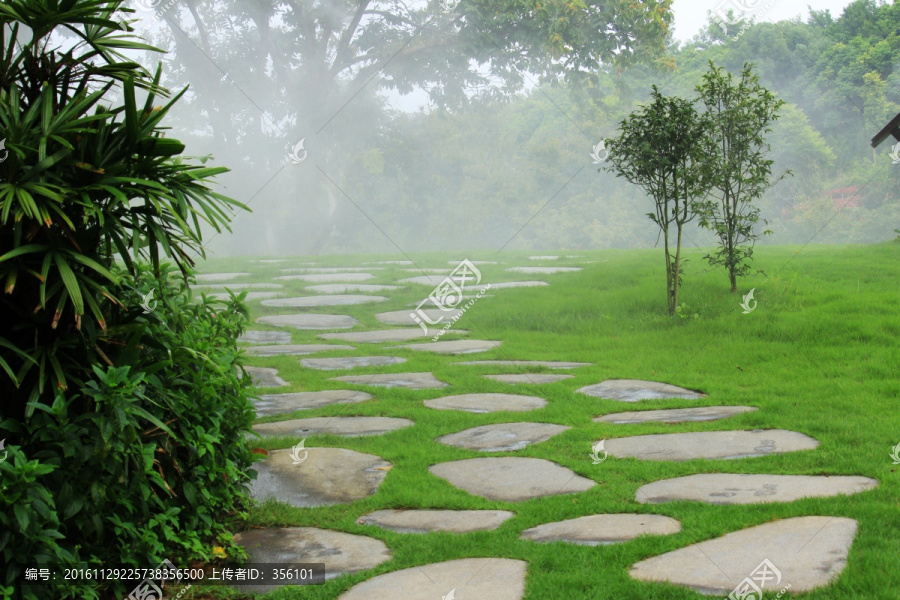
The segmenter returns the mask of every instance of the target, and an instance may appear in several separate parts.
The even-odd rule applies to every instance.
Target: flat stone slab
[[[570,427],[544,423],[516,422],[481,426],[468,429],[439,437],[435,440],[446,445],[478,451],[489,452],[499,452],[520,450],[531,444],[543,442],[558,434],[571,428]]]
[[[291,272],[295,273],[299,272],[306,273],[327,273],[331,274],[349,272],[358,272],[362,269],[359,267],[304,267],[300,268],[284,268],[280,270],[283,272]],[[377,267],[367,270],[380,270],[383,268]]]
[[[441,410],[456,410],[475,413],[505,412],[524,412],[543,408],[548,403],[544,399],[532,396],[512,394],[494,393],[475,393],[445,396],[424,401],[424,404],[430,408]]]
[[[251,275],[251,273],[245,272],[238,273],[210,273],[198,274],[195,276],[196,280],[201,281],[210,282],[229,281],[237,278]]]
[[[481,260],[470,260],[469,262],[475,265],[488,265],[499,264],[497,261]],[[462,260],[455,261],[451,260],[447,263],[455,266],[463,262]]]
[[[269,357],[267,356],[290,355],[306,355],[314,353],[341,350],[354,350],[354,347],[345,345],[329,344],[281,344],[277,345],[257,346],[246,348],[245,352],[250,355]]]
[[[451,273],[451,270],[446,268],[406,268],[402,271],[417,273],[432,274],[444,274],[444,278]]]
[[[338,370],[364,367],[383,366],[402,363],[408,360],[402,357],[384,356],[365,356],[363,357],[344,357],[309,359],[301,359],[300,364],[305,367],[320,370]]]
[[[596,422],[601,422],[619,424],[629,424],[655,422],[672,423],[713,421],[757,410],[757,407],[741,406],[711,406],[707,407],[654,410],[613,413],[592,419]]]
[[[529,260],[557,260],[561,257],[557,255],[547,255],[543,256],[528,256]]]
[[[537,287],[550,285],[546,282],[542,281],[514,281],[510,282],[500,282],[496,283],[471,285],[466,287],[467,290],[478,291],[485,289],[497,290],[498,289],[516,288],[525,287]]]
[[[258,322],[276,326],[287,326],[306,330],[348,328],[358,325],[358,321],[352,317],[345,315],[319,314],[294,314],[290,315],[278,315],[262,316],[257,319]]]
[[[662,434],[606,439],[605,448],[609,454],[618,457],[630,457],[647,460],[683,461],[702,458],[709,459],[734,459],[763,456],[771,454],[813,449],[820,445],[818,441],[801,433],[784,430],[754,430],[750,431],[720,431]]]
[[[457,533],[467,533],[477,531],[494,530],[507,520],[515,516],[514,512],[498,510],[403,510],[387,509],[375,511],[359,518],[356,523],[366,525],[373,525],[400,533],[427,533],[437,531]]]
[[[341,282],[347,282],[364,281],[374,278],[374,275],[367,273],[308,273],[304,274],[290,275],[274,277],[275,280],[287,280],[285,281],[298,280],[316,283]]]
[[[639,503],[651,503],[655,504],[683,500],[699,501],[714,504],[750,504],[774,502],[789,502],[808,497],[827,497],[839,495],[850,495],[874,489],[878,484],[877,480],[860,476],[820,476],[708,473],[656,481],[638,488],[636,498]]]
[[[804,592],[826,585],[845,569],[848,553],[857,529],[857,523],[854,519],[832,516],[805,516],[784,519],[733,532],[718,538],[702,542],[635,563],[629,572],[632,578],[645,581],[664,582],[685,586],[705,594],[727,595],[748,578],[765,591],[776,593],[790,583],[790,593]],[[759,576],[764,559],[769,562],[766,575]],[[767,579],[760,585],[761,579]]]
[[[503,374],[485,375],[486,378],[505,383],[514,384],[541,384],[554,383],[566,379],[575,377],[573,375],[541,374],[532,373],[530,374]]]
[[[513,267],[505,269],[507,271],[534,274],[551,274],[567,272],[576,272],[583,269],[580,267]]]
[[[527,565],[525,561],[493,557],[489,558],[466,558],[417,566],[377,576],[356,585],[340,596],[339,600],[521,600],[524,596]]]
[[[483,352],[488,351],[500,346],[502,342],[498,341],[480,340],[475,340],[468,339],[464,340],[442,341],[417,344],[403,345],[398,347],[413,349],[411,350],[435,352],[442,354],[465,354]]]
[[[257,479],[250,482],[251,496],[261,501],[270,497],[297,507],[312,507],[344,504],[373,495],[384,480],[391,464],[380,457],[341,448],[306,448],[298,453],[301,460],[300,464],[295,464],[291,448],[270,451],[265,460],[254,463],[253,467],[258,473]]]
[[[204,291],[208,289],[228,289],[232,290],[255,289],[278,289],[283,288],[283,284],[265,283],[235,283],[223,284],[200,284],[191,286],[191,289],[197,291]]]
[[[318,434],[327,434],[354,437],[378,435],[413,425],[413,421],[401,418],[355,416],[353,417],[324,417],[297,419],[254,425],[252,430],[264,436],[278,436],[289,435],[301,437]]]
[[[259,300],[277,298],[283,294],[276,292],[253,292],[247,292],[245,298],[246,301],[255,300]],[[222,293],[213,293],[208,296],[216,300],[226,300],[230,299],[230,295],[227,291]]]
[[[449,274],[448,272],[446,275],[423,275],[399,280],[397,283],[412,283],[433,286],[437,286],[446,280]]]
[[[269,395],[262,395],[259,400],[254,401],[257,417],[261,417],[289,413],[299,410],[310,410],[334,404],[348,404],[362,402],[374,398],[370,393],[352,390],[325,390],[313,392],[299,392]]]
[[[237,341],[240,342],[255,344],[289,344],[291,340],[290,334],[282,331],[272,331],[250,330],[238,337]]]
[[[475,361],[459,362],[454,364],[460,365],[479,366],[505,366],[522,368],[536,366],[545,367],[553,369],[572,369],[593,364],[591,363],[556,361],[532,361],[524,360],[520,361],[514,360],[483,360],[481,361]]]
[[[338,283],[340,284],[326,284],[309,286],[305,287],[306,290],[324,294],[342,294],[350,292],[378,292],[399,289],[399,286],[390,285],[368,284]]]
[[[490,457],[454,461],[433,465],[428,469],[433,474],[448,481],[452,485],[471,494],[494,500],[513,502],[523,501],[544,496],[575,493],[585,491],[597,485],[592,480],[579,476],[569,469],[548,460],[533,458],[511,457]]]
[[[243,368],[253,379],[253,385],[258,388],[267,387],[280,387],[289,385],[290,384],[278,376],[278,370],[274,368],[244,366]]]
[[[397,325],[418,326],[412,315],[417,313],[411,310],[400,310],[376,314],[376,318],[381,322],[387,324]],[[425,309],[422,311],[430,321],[436,321],[442,318],[448,321],[454,317],[462,313],[462,309],[451,309],[446,311],[439,309]],[[437,325],[432,326],[437,328]]]
[[[539,542],[552,542],[561,541],[581,545],[594,546],[625,542],[643,535],[669,535],[677,533],[681,530],[680,522],[670,517],[650,514],[596,514],[568,520],[544,524],[525,530],[519,538]]]
[[[321,295],[319,296],[313,296],[282,298],[266,300],[261,303],[265,306],[278,307],[305,307],[328,306],[337,306],[354,305],[375,302],[381,302],[388,299],[382,296],[358,295]]]
[[[447,384],[437,379],[429,372],[417,372],[413,373],[390,373],[366,375],[344,376],[333,378],[330,380],[357,384],[392,388],[393,387],[404,387],[410,389],[430,389],[447,387]]]
[[[417,327],[415,328],[407,328],[354,332],[321,334],[317,337],[324,339],[331,340],[333,339],[358,343],[377,343],[399,341],[407,341],[412,339],[425,338],[430,338],[437,334],[437,330],[429,330],[426,332]],[[462,330],[454,329],[453,334],[467,334],[468,330]]]
[[[287,563],[324,563],[324,571],[318,574],[312,581],[322,581],[342,575],[372,568],[390,559],[392,553],[382,541],[371,538],[338,531],[307,527],[275,527],[262,529],[252,529],[235,534],[234,540],[246,550],[254,563],[282,564]],[[244,585],[234,586],[242,591],[265,593],[281,586],[275,584],[265,585]],[[291,581],[287,580],[280,585],[290,585]],[[294,585],[301,585],[298,580]]]
[[[680,387],[659,382],[625,379],[612,379],[578,389],[577,391],[586,395],[624,402],[635,402],[650,399],[669,399],[673,398],[690,399],[698,399],[706,396],[704,394]]]
[[[369,265],[372,264],[400,265],[414,265],[413,261],[409,260],[396,260],[392,261],[383,261],[367,262],[363,264]]]

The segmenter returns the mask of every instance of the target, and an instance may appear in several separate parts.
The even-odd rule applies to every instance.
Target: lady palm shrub
[[[157,107],[157,100],[172,97],[160,84],[160,69],[153,74],[125,57],[123,51],[156,51],[130,34],[121,0],[5,0],[0,8],[0,138],[6,145],[0,161],[0,435],[7,445],[0,456],[0,582],[10,594],[40,597],[86,597],[123,591],[102,586],[21,586],[24,564],[157,564],[163,559],[211,558],[211,543],[231,547],[222,517],[237,514],[245,503],[251,456],[243,437],[254,416],[247,395],[248,380],[237,373],[239,354],[235,340],[247,321],[240,299],[228,303],[192,302],[187,283],[194,253],[203,254],[201,226],[227,230],[230,211],[243,205],[210,189],[211,179],[226,170],[182,159],[183,143],[164,136],[163,117],[184,91]],[[155,311],[145,312],[149,289],[155,290]],[[123,99],[114,106],[108,101],[113,90]],[[137,104],[138,89],[147,96],[142,105]]]

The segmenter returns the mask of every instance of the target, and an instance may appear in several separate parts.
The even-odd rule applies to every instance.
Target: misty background
[[[562,249],[653,247],[658,231],[646,216],[654,205],[638,188],[604,171],[590,154],[603,138],[615,137],[618,123],[647,98],[653,84],[666,94],[693,98],[710,59],[737,74],[745,62],[753,62],[762,84],[788,103],[770,134],[775,177],[791,170],[759,203],[772,234],[760,240],[764,244],[867,243],[894,238],[900,225],[900,204],[896,195],[900,166],[892,165],[889,142],[874,152],[868,141],[900,108],[900,5],[867,0],[822,2],[809,8],[790,2],[759,3],[744,26],[724,30],[707,17],[720,3],[677,0],[663,51],[630,65],[617,64],[617,49],[575,79],[556,76],[561,61],[551,45],[540,62],[505,44],[502,29],[493,30],[465,12],[465,3],[372,1],[364,15],[356,13],[357,2],[310,2],[145,0],[135,5],[138,32],[169,54],[141,57],[147,67],[163,60],[163,84],[174,92],[191,86],[166,121],[191,154],[233,170],[220,178],[218,190],[247,204],[252,211],[235,215],[232,234],[207,236],[211,256],[415,252],[437,250]],[[686,246],[713,246],[711,234],[691,225]]]

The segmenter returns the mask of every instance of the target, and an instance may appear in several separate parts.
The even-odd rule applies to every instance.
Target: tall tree
[[[754,204],[774,183],[771,178],[773,160],[768,158],[770,147],[766,140],[766,135],[784,103],[760,84],[750,64],[745,64],[740,79],[736,82],[733,75],[709,61],[710,68],[697,90],[707,110],[714,172],[712,191],[714,198],[702,215],[700,224],[714,231],[718,241],[718,250],[706,256],[712,266],[724,266],[729,278],[732,293],[737,293],[737,279],[748,273],[755,243],[761,234],[755,228],[760,219],[760,208]]]
[[[710,153],[707,119],[695,109],[694,102],[682,98],[665,96],[653,85],[650,102],[621,122],[619,138],[605,140],[610,165],[604,168],[643,188],[655,202],[655,211],[646,215],[659,227],[664,242],[667,288],[667,305],[670,316],[674,316],[678,305],[682,268],[681,246],[684,226],[704,210],[702,199],[709,191],[711,176],[709,165]],[[675,237],[673,250],[671,237]]]

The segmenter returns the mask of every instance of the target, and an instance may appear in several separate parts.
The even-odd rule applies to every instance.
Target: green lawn
[[[399,355],[409,362],[384,368],[353,369],[352,373],[430,371],[451,386],[440,390],[383,389],[340,384],[327,379],[350,373],[300,368],[297,357],[246,358],[246,365],[275,366],[291,386],[273,392],[352,388],[374,393],[374,401],[292,413],[264,420],[351,415],[405,417],[416,425],[378,437],[308,436],[305,447],[336,446],[379,455],[394,465],[375,496],[346,505],[303,510],[271,502],[252,508],[247,526],[316,526],[379,538],[391,549],[394,558],[374,569],[314,586],[278,590],[266,598],[334,599],[355,584],[376,575],[418,565],[467,557],[507,557],[529,562],[525,599],[690,599],[707,597],[685,588],[634,581],[626,574],[633,562],[772,520],[809,515],[835,515],[857,519],[859,526],[845,570],[831,586],[795,596],[812,599],[897,599],[900,595],[900,477],[889,453],[900,440],[900,319],[897,278],[900,243],[869,246],[759,247],[754,266],[765,271],[740,282],[741,295],[755,287],[756,311],[744,315],[723,271],[709,271],[696,247],[689,250],[682,297],[688,318],[666,317],[662,250],[561,252],[581,258],[530,262],[525,253],[469,253],[469,259],[497,260],[505,264],[480,266],[484,282],[540,279],[551,283],[546,287],[493,290],[469,309],[454,327],[469,330],[471,339],[503,340],[501,348],[473,355],[443,356],[392,347],[398,344],[352,344],[356,350],[314,356]],[[870,476],[881,482],[875,490],[852,496],[744,506],[713,506],[692,501],[645,506],[634,501],[637,487],[656,480],[707,472]],[[655,462],[612,458],[593,466],[588,453],[597,440],[641,434],[774,427],[802,432],[822,442],[815,450],[728,461]],[[550,459],[599,484],[587,492],[515,503],[493,502],[471,495],[428,473],[432,463],[499,454]],[[535,543],[518,539],[522,530],[544,523],[598,513],[645,512],[671,516],[682,523],[681,533],[598,547]],[[356,524],[357,518],[374,510],[397,507],[512,510],[517,515],[493,532],[409,535]],[[435,437],[479,425],[511,421],[540,421],[573,427],[548,441],[513,453],[479,453],[438,444]],[[632,405],[575,394],[576,389],[609,378],[652,379],[703,391],[709,396],[698,401],[654,400]],[[709,423],[619,425],[594,423],[593,417],[612,412],[705,405],[751,405],[760,410]],[[528,413],[475,414],[427,409],[421,400],[472,391],[534,394],[549,400],[546,408]],[[511,385],[484,379],[483,374],[516,371],[494,367],[453,366],[456,362],[487,359],[585,361],[593,365],[569,371],[534,370],[572,374],[576,377],[549,385]],[[316,260],[319,266],[354,266],[388,257],[306,257],[275,265],[220,258],[200,265],[204,272],[253,271],[252,281],[269,281],[302,260]],[[355,316],[363,329],[383,328],[374,313],[402,309],[426,297],[431,287],[411,284],[389,293],[387,302],[311,310]],[[540,275],[506,272],[506,266],[584,265],[582,272]],[[412,256],[420,268],[447,267],[464,252]],[[389,283],[411,275],[401,266],[387,265],[366,283]],[[303,310],[262,307],[258,300],[249,303],[253,317]],[[257,441],[265,449],[287,448],[301,440],[293,437]],[[293,343],[321,343],[314,331],[291,330]],[[302,281],[284,281],[286,295],[305,295]],[[452,330],[440,339],[457,339]]]

